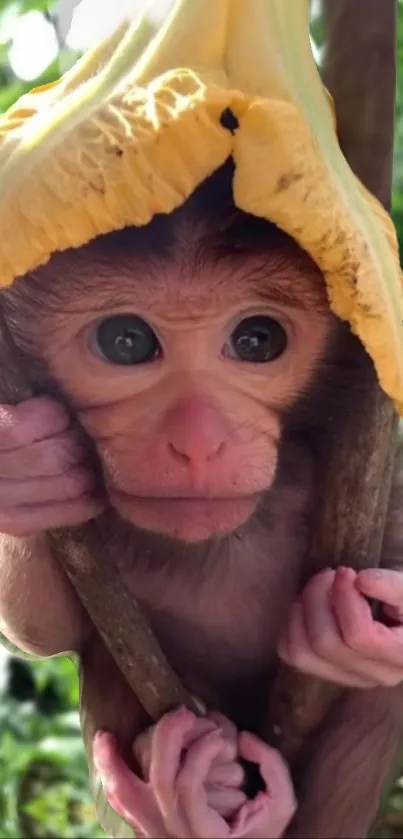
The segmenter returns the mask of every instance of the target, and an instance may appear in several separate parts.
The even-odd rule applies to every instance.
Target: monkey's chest
[[[221,587],[211,586],[200,592],[186,590],[179,584],[152,588],[148,580],[141,586],[138,575],[132,591],[145,611],[165,655],[188,690],[203,700],[209,710],[221,711],[240,728],[260,732],[267,712],[271,683],[277,663],[276,647],[295,594],[295,575],[283,573],[284,566],[279,563],[275,566],[278,572],[265,579],[263,574],[255,577],[258,583],[252,585],[242,578]],[[138,732],[147,725],[128,686],[99,638],[94,638],[83,657],[82,710],[85,721],[87,744],[95,731],[100,728],[115,732],[124,746],[130,744]]]
[[[275,643],[278,633],[277,619],[271,620],[269,614],[253,615],[238,613],[231,621],[223,606],[221,620],[219,614],[210,620],[207,612],[202,623],[194,620],[156,615],[150,615],[154,631],[165,654],[188,690],[202,700],[210,710],[218,710],[230,717],[238,726],[251,728],[251,720],[257,729],[267,704],[271,681],[276,665]]]
[[[251,728],[251,721],[261,718],[262,707],[267,708],[271,680],[277,661],[276,651],[279,638],[288,616],[298,585],[298,571],[301,549],[292,538],[284,545],[285,524],[279,519],[274,530],[267,533],[264,547],[238,540],[227,554],[207,558],[209,563],[189,568],[178,556],[176,565],[170,565],[167,571],[161,564],[138,566],[124,576],[124,581],[146,613],[161,648],[187,689],[202,700],[209,709],[222,711],[240,725]]]

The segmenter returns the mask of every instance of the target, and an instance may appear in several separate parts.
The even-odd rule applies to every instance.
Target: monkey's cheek
[[[227,499],[194,499],[142,498],[116,493],[111,498],[112,503],[122,516],[138,527],[150,531],[188,542],[198,542],[233,531],[246,522],[254,513],[259,501],[258,495]]]

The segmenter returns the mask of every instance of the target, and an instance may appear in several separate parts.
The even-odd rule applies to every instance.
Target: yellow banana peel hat
[[[45,263],[54,252],[81,246],[97,236],[131,225],[146,225],[156,213],[169,213],[186,201],[195,188],[232,156],[235,166],[233,185],[234,203],[242,210],[274,222],[304,247],[324,274],[332,311],[351,325],[372,358],[381,384],[403,415],[403,308],[402,281],[395,230],[388,214],[353,175],[338,145],[333,107],[314,63],[309,37],[309,0],[177,0],[167,20],[153,37],[145,16],[135,24],[122,26],[112,37],[90,52],[58,81],[23,96],[0,120],[0,287],[9,286],[17,277]],[[229,130],[221,116],[229,109],[237,120],[237,129]]]

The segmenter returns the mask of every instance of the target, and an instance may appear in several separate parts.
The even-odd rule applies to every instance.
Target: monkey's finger
[[[211,797],[217,809],[224,816],[242,803],[245,799],[245,795],[240,789],[243,779],[243,769],[236,763],[228,764],[224,763],[228,750],[228,744],[223,739],[222,728],[234,740],[236,728],[223,717],[216,715],[216,723],[206,718],[195,718],[192,727],[183,733],[181,744],[181,755],[184,750],[194,749],[195,745],[207,734],[215,732],[217,737],[221,737],[221,748],[217,749],[217,760],[213,761],[209,777]],[[155,761],[158,735],[166,737],[167,731],[163,734],[163,726],[159,724],[159,731],[156,735],[155,727],[140,735],[136,740],[134,747],[134,752],[143,772],[143,777],[149,777],[156,790],[157,797],[169,823],[171,832],[175,831],[175,835],[187,835],[188,827],[178,791],[161,793],[160,782],[156,776],[158,771],[154,768],[151,773],[151,754],[153,750]],[[178,718],[177,711],[163,723],[165,728],[172,723],[177,724]],[[165,740],[164,759],[169,761],[169,751]],[[236,744],[231,743],[231,754],[236,750]],[[221,729],[216,728],[219,721],[223,725]],[[181,712],[179,712],[179,724],[181,724]],[[178,806],[174,807],[177,799]],[[182,783],[179,779],[179,788]]]
[[[321,657],[312,649],[312,645],[305,626],[302,603],[297,601],[292,607],[290,621],[285,634],[278,645],[278,655],[286,663],[309,675],[339,684],[352,687],[369,688],[378,686],[378,682],[371,680],[371,676],[360,676],[346,666],[342,667],[332,663]],[[342,643],[339,638],[338,643]]]
[[[339,647],[335,644],[331,658],[335,662],[365,679],[374,680],[377,685],[394,686],[403,680],[403,630],[393,630],[374,620],[369,604],[356,588],[357,574],[352,568],[337,568],[330,596],[331,604],[343,645]]]
[[[187,749],[194,743],[206,734],[219,729],[217,725],[210,717],[199,717],[195,719],[193,728],[189,731],[187,733],[184,738],[184,748]]]
[[[285,829],[296,811],[296,801],[292,781],[288,767],[278,751],[268,746],[258,738],[248,732],[242,732],[238,737],[239,753],[243,758],[258,765],[263,780],[266,786],[266,793],[260,792],[252,802],[248,802],[241,810],[234,822],[230,837],[273,837],[282,835]]]
[[[287,636],[289,652],[294,656],[299,655],[302,664],[307,653],[311,652],[331,663],[340,663],[340,648],[343,644],[336,621],[330,606],[330,595],[334,579],[334,571],[318,573],[310,581],[302,593],[301,598],[292,606]]]
[[[350,568],[339,567],[336,572],[330,595],[330,602],[340,635],[347,646],[357,651],[356,642],[360,643],[362,636],[371,633],[374,625],[374,621],[370,606],[367,601],[356,588],[356,572]]]
[[[196,721],[195,715],[184,706],[174,711],[165,714],[154,727],[151,750],[151,757],[149,777],[160,811],[163,813],[168,831],[172,836],[190,836],[188,823],[186,821],[186,814],[182,811],[177,788],[177,779],[183,762],[184,746],[185,739],[193,729]],[[217,732],[210,732],[205,736],[217,736]]]
[[[303,666],[300,666],[298,657],[295,659],[286,653],[280,655],[281,659],[286,663],[297,668],[306,674],[322,680],[349,687],[367,689],[371,689],[380,686],[380,680],[371,679],[368,675],[366,678],[346,668],[336,666],[328,663],[308,650],[304,656],[303,662]],[[375,676],[375,669],[371,675]],[[368,670],[368,661],[366,663]],[[375,667],[375,662],[372,666]]]
[[[265,839],[283,836],[283,828],[279,828],[276,820],[273,816],[271,805],[271,800],[268,794],[260,791],[254,799],[246,802],[241,808],[232,820],[230,835],[230,839]]]
[[[148,782],[149,780],[150,765],[151,759],[151,743],[154,730],[154,726],[151,726],[136,737],[132,747],[132,751],[141,774],[144,781]]]
[[[209,712],[206,716],[206,718],[214,723],[217,727],[221,729],[224,739],[233,740],[233,739],[237,740],[238,733],[236,727],[231,720],[221,713],[215,711],[213,712]]]
[[[36,505],[40,503],[65,501],[77,499],[94,488],[95,479],[91,472],[80,467],[69,469],[65,474],[49,477],[20,479],[6,479],[0,478],[0,508],[30,504]]]
[[[143,831],[148,836],[158,836],[164,839],[168,836],[151,788],[130,771],[117,751],[115,738],[106,732],[98,732],[94,738],[93,749],[93,755],[95,766],[100,778],[107,800],[115,812],[136,829]]]
[[[382,686],[394,686],[402,681],[403,675],[402,669],[387,664],[386,660],[372,659],[348,647],[338,635],[334,638],[331,648],[329,639],[327,640],[328,658],[323,654],[318,654],[313,647],[306,630],[302,604],[297,603],[293,606],[292,617],[287,633],[279,648],[279,655],[287,663],[310,675],[345,686],[364,688],[370,688]],[[329,660],[331,654],[335,661]]]
[[[207,803],[210,809],[215,810],[223,819],[230,819],[247,800],[246,794],[240,789],[229,789],[224,786],[223,787],[206,785],[206,793]]]
[[[232,763],[236,760],[237,754],[237,744],[238,732],[235,725],[226,717],[222,714],[218,712],[210,712],[206,717],[218,726],[222,734],[224,742],[222,760],[226,763]]]
[[[153,737],[154,737],[155,726],[152,726],[137,736],[133,746],[133,753],[140,769],[144,780],[149,780]],[[187,732],[183,739],[183,748],[187,748],[202,735],[210,731],[216,730],[217,727],[214,722],[210,721],[205,717],[195,719],[193,728]]]
[[[278,810],[283,810],[289,819],[295,811],[296,803],[292,780],[288,766],[279,751],[269,746],[259,738],[249,732],[242,732],[238,737],[239,752],[240,756],[249,762],[257,764],[271,800]]]
[[[229,827],[216,809],[210,807],[206,793],[211,766],[218,758],[222,745],[222,737],[218,731],[214,731],[207,734],[193,745],[186,754],[176,782],[176,792],[181,812],[186,814],[186,821],[191,831],[184,835],[203,839],[225,839],[229,834]],[[168,828],[174,836],[178,835],[175,831],[175,823],[167,823]]]
[[[373,619],[368,603],[358,592],[351,592],[346,576],[340,575],[333,595],[338,621],[343,639],[348,647],[363,658],[369,660],[372,667],[376,662],[376,672],[382,684],[397,684],[403,677],[403,627],[390,628]],[[393,668],[397,669],[397,673],[393,673]]]
[[[185,737],[185,748],[187,749],[199,739],[210,731],[218,730],[222,738],[222,748],[217,759],[213,764],[209,776],[209,782],[214,785],[239,788],[242,784],[244,779],[244,771],[237,761],[237,743],[238,733],[234,724],[223,715],[218,712],[212,712],[205,717],[196,719],[194,727]]]
[[[213,786],[241,788],[245,779],[245,773],[243,767],[236,761],[224,762],[220,753],[219,758],[220,762],[215,762],[212,766],[209,775],[209,782]]]
[[[40,441],[14,451],[2,451],[0,455],[0,478],[23,479],[61,475],[69,469],[82,463],[85,457],[85,450],[77,434],[71,430],[56,435],[49,439]]]
[[[339,578],[339,572],[331,571],[318,573],[312,578],[302,593],[301,598],[303,621],[312,651],[320,658],[331,664],[348,668],[350,659],[339,617],[339,598],[335,599],[334,594],[336,583]],[[359,594],[354,587],[354,583],[347,574],[344,583],[344,595],[349,601],[349,607],[359,611],[361,619],[365,620],[364,610],[367,610],[369,620],[372,620],[371,614],[368,604]]]
[[[372,651],[374,640],[381,644],[391,639],[391,630],[378,622],[374,620],[369,604],[356,587],[354,573],[350,568],[340,568],[337,572],[331,594],[331,602],[343,639],[348,646],[364,655],[368,654],[368,658],[373,658]]]
[[[15,450],[56,435],[67,430],[70,424],[70,419],[64,406],[53,398],[46,396],[40,396],[26,400],[15,406],[0,404],[0,452]]]
[[[106,505],[102,499],[95,498],[91,495],[83,494],[79,500],[60,502],[50,504],[28,505],[8,510],[0,509],[0,533],[19,537],[32,535],[56,528],[69,527],[85,523],[100,514]]]
[[[352,568],[346,567],[339,567],[336,571],[330,594],[330,603],[338,624],[349,616],[350,622],[355,621],[360,624],[366,623],[369,627],[373,620],[371,609],[369,604],[357,587],[357,573]]]
[[[356,581],[356,586],[359,591],[366,596],[374,598],[400,610],[403,618],[403,575],[401,571],[396,571],[388,569],[366,569],[358,573]]]

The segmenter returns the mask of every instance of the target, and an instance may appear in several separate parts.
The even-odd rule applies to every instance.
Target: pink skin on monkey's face
[[[109,496],[112,502],[125,517],[147,529],[193,541],[236,528],[253,514],[261,493],[272,483],[277,458],[276,446],[279,433],[278,423],[268,416],[256,417],[254,427],[237,428],[226,415],[223,407],[201,390],[191,393],[190,385],[188,394],[170,397],[167,407],[157,405],[151,417],[156,417],[155,428],[134,435],[130,432],[99,443],[104,466]],[[256,462],[260,452],[260,462]]]
[[[245,282],[245,269],[215,265],[194,282],[175,267],[155,274],[155,287],[136,282],[135,267],[129,277],[123,275],[118,305],[106,295],[102,307],[108,313],[96,318],[83,292],[81,318],[76,305],[73,318],[62,320],[57,332],[59,347],[53,347],[52,367],[74,402],[81,420],[97,446],[102,461],[109,500],[122,515],[139,527],[186,541],[201,541],[241,526],[254,512],[263,493],[271,486],[275,475],[281,431],[280,412],[291,405],[311,378],[313,366],[323,353],[330,322],[328,311],[323,307],[321,280],[313,270],[279,278],[271,300],[267,279],[259,283],[265,287],[264,298],[254,284]],[[317,283],[321,306],[301,309],[300,302],[308,288],[310,293]],[[277,303],[278,285],[294,290],[295,304]],[[250,258],[250,272],[253,277],[254,259]]]

